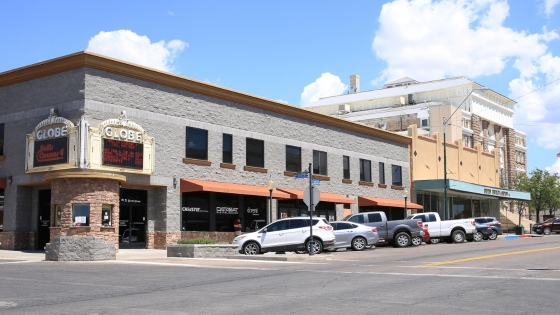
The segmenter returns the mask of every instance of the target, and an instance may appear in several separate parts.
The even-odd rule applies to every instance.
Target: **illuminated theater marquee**
[[[48,118],[40,122],[35,128],[32,133],[27,135],[26,153],[26,171],[27,173],[62,169],[77,168],[77,150],[78,128],[72,122],[65,118],[58,116],[55,109],[51,109]]]
[[[154,138],[148,137],[144,129],[139,125],[128,120],[125,111],[122,111],[120,116],[115,119],[110,119],[102,122],[95,128],[90,128],[89,137],[91,146],[89,159],[91,168],[134,173],[152,174],[154,167]]]

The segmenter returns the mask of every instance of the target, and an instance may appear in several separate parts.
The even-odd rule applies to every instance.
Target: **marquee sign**
[[[94,128],[89,128],[89,143],[91,147],[88,151],[89,157],[89,163],[88,168],[97,168],[125,172],[148,174],[152,174],[154,169],[154,157],[155,151],[154,138],[148,136],[144,129],[139,125],[133,122],[129,121],[126,115],[126,111],[123,110],[118,118],[106,120],[102,122]]]
[[[27,135],[27,139],[26,172],[33,172],[72,168],[77,167],[77,150],[78,128],[72,122],[67,119],[62,117],[58,117],[57,112],[54,108],[50,110],[49,117],[38,124],[35,128],[32,133]]]

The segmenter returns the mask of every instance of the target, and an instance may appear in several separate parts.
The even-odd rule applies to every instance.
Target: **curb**
[[[308,254],[302,255],[288,255],[284,256],[278,255],[242,255],[228,256],[225,258],[230,259],[252,260],[269,261],[290,261],[294,262],[309,261],[318,261],[333,260],[333,254],[325,255],[317,255],[309,256]]]
[[[525,235],[517,235],[505,236],[502,238],[507,239],[512,239],[523,238],[538,237],[542,237],[542,235],[537,235],[527,234]]]

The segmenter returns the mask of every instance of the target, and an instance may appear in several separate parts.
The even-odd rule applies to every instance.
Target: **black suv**
[[[485,224],[490,225],[493,231],[493,232],[489,237],[488,235],[488,239],[492,240],[496,239],[498,235],[502,235],[503,233],[502,225],[500,221],[499,221],[494,217],[475,217],[475,222],[478,224]]]

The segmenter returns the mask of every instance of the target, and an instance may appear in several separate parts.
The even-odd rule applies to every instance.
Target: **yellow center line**
[[[419,265],[420,266],[425,267],[441,265],[469,261],[483,259],[496,257],[512,255],[527,253],[556,249],[560,249],[560,247],[552,247],[550,248],[546,248],[530,250],[514,252],[499,254],[484,256],[475,257],[462,259],[434,263]]]

